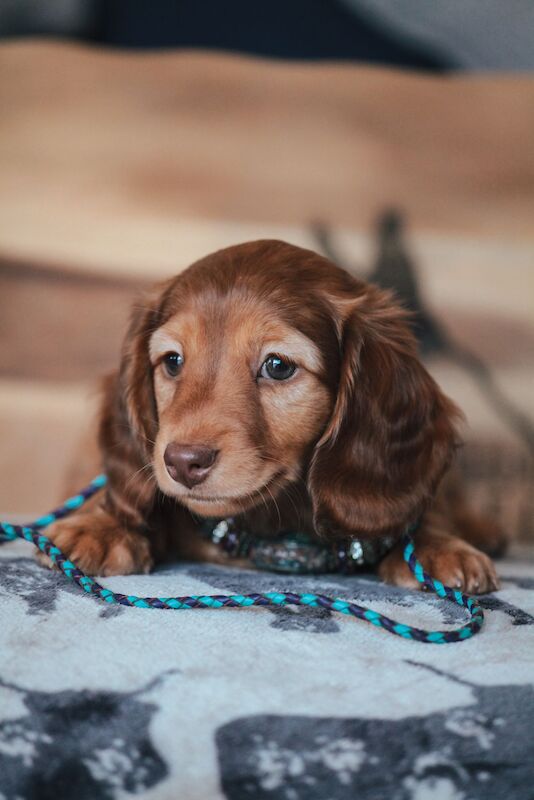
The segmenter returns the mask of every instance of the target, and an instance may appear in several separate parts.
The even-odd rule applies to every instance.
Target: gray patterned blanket
[[[0,800],[125,800],[136,797],[151,800],[302,800],[477,800],[527,800],[534,797],[534,564],[517,559],[501,562],[502,590],[483,599],[487,619],[482,633],[464,644],[426,645],[399,639],[366,624],[319,609],[263,609],[166,612],[105,606],[34,562],[29,545],[19,542],[0,546]],[[372,576],[289,577],[194,564],[180,564],[146,576],[108,578],[104,583],[119,592],[160,595],[290,590],[318,592],[352,598],[404,621],[430,628],[461,623],[462,610],[434,597],[384,586]]]

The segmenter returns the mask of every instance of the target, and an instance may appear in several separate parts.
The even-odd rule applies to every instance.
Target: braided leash
[[[484,619],[483,609],[471,598],[437,581],[425,572],[415,556],[413,542],[409,532],[404,534],[404,558],[415,577],[420,584],[440,597],[445,598],[466,609],[470,615],[470,620],[459,629],[442,631],[427,631],[397,622],[386,616],[363,606],[340,599],[311,593],[301,594],[286,592],[273,592],[262,594],[165,597],[140,597],[112,592],[84,573],[57,548],[49,538],[41,532],[46,526],[78,509],[106,484],[106,477],[101,474],[78,494],[70,498],[60,507],[24,526],[0,522],[0,535],[9,540],[21,538],[35,545],[52,560],[59,569],[86,592],[94,595],[108,603],[142,608],[179,609],[293,605],[324,608],[361,619],[401,637],[427,643],[445,643],[462,641],[470,638],[481,629]]]

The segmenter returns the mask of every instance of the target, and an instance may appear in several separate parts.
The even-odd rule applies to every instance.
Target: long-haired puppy
[[[439,388],[420,361],[407,316],[388,293],[354,278],[317,253],[268,239],[239,245],[211,254],[161,286],[135,306],[118,370],[106,380],[99,424],[99,463],[86,464],[86,478],[101,469],[108,476],[108,487],[83,510],[50,526],[50,538],[87,573],[104,575],[146,572],[156,563],[177,557],[225,562],[226,553],[198,535],[202,519],[234,517],[256,536],[277,538],[283,530],[301,531],[325,544],[351,539],[396,541],[377,566],[381,578],[404,587],[417,585],[404,562],[399,537],[408,525],[420,523],[415,536],[416,553],[426,569],[440,581],[469,592],[489,592],[498,586],[495,570],[487,553],[500,545],[498,532],[469,513],[456,491],[454,500],[435,498],[438,486],[455,450],[457,409]]]

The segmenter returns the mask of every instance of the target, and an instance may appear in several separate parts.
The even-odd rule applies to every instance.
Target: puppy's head
[[[404,314],[385,293],[359,282],[317,254],[278,241],[260,241],[229,248],[199,261],[171,282],[135,314],[125,345],[121,375],[131,429],[146,459],[150,457],[159,488],[201,516],[234,515],[271,499],[292,482],[306,480],[318,533],[374,535],[394,531],[416,518],[427,504],[448,462],[454,443],[454,406],[443,396],[420,362]]]

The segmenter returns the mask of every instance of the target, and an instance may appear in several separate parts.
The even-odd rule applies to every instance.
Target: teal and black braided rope
[[[66,501],[62,506],[24,526],[0,522],[0,535],[9,540],[21,538],[35,545],[52,560],[59,569],[86,592],[92,594],[108,603],[144,608],[172,609],[219,608],[238,608],[254,606],[298,606],[319,607],[361,619],[401,637],[427,643],[445,643],[462,641],[470,638],[478,632],[483,625],[484,617],[483,611],[476,601],[459,591],[446,586],[426,573],[415,557],[413,540],[408,532],[404,537],[404,558],[415,577],[426,589],[466,609],[470,616],[469,621],[458,629],[441,631],[428,631],[400,623],[376,611],[345,600],[311,593],[299,594],[288,592],[279,592],[225,595],[198,595],[178,597],[140,597],[113,592],[82,572],[76,565],[65,556],[42,531],[46,526],[79,508],[106,483],[105,475],[100,475],[78,494]]]

